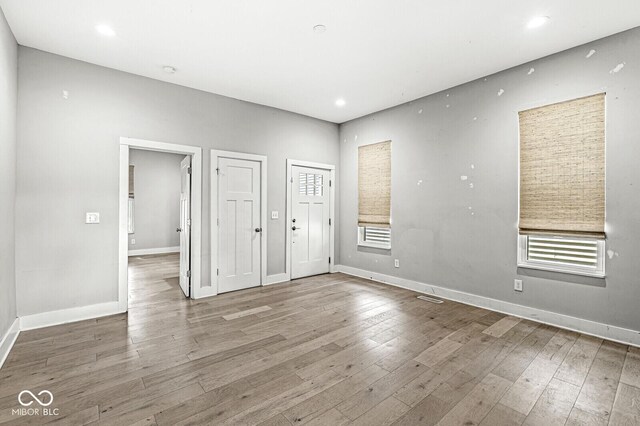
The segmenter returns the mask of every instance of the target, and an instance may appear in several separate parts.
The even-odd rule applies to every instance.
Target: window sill
[[[357,246],[360,247],[374,248],[384,250],[391,250],[391,246],[389,245],[380,245],[372,243],[362,242],[358,242]]]
[[[560,273],[598,278],[605,278],[606,274],[588,270],[582,271],[577,270],[574,268],[565,268],[561,266],[557,266],[542,264],[523,263],[519,262],[516,267],[522,268],[538,270]]]

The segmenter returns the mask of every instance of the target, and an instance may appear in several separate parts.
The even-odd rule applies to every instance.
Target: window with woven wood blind
[[[129,197],[133,198],[134,196],[134,169],[135,165],[129,165]]]
[[[135,177],[134,169],[134,165],[129,165],[129,186],[128,209],[128,233],[132,235],[135,231],[134,220],[134,211],[135,207],[134,198],[134,175]]]
[[[358,151],[358,221],[360,227],[366,227],[389,228],[391,223],[391,141],[387,141],[369,145],[359,146]]]
[[[604,239],[605,209],[605,93],[519,112],[520,146],[520,209],[519,228],[521,234],[567,235]]]

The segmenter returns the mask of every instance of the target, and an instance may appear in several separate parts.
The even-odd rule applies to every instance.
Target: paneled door
[[[261,163],[257,161],[219,157],[218,162],[218,231],[218,292],[221,293],[253,287],[261,286],[261,249],[262,227],[260,218],[261,206]]]
[[[291,279],[314,275],[328,273],[330,264],[330,180],[331,172],[327,170],[297,166],[292,166],[292,200],[290,226],[292,231],[291,238]]]
[[[186,156],[181,162],[181,181],[180,204],[180,225],[177,231],[180,232],[180,252],[179,285],[186,297],[190,297],[190,244],[191,218],[190,214],[191,192],[191,156]]]

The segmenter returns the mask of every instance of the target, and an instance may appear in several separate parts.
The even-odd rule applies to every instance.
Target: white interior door
[[[191,156],[186,156],[181,163],[181,182],[180,205],[180,225],[177,231],[180,232],[180,267],[179,284],[186,297],[190,297],[190,242],[191,220],[190,210],[191,196]]]
[[[297,166],[292,166],[292,213],[289,225],[292,229],[291,266],[292,279],[329,272],[330,238],[330,171],[321,169]]]
[[[259,161],[225,158],[220,157],[218,161],[218,216],[219,220],[218,265],[218,292],[221,293],[253,287],[261,286],[261,249],[262,227],[260,218],[261,206],[261,165]]]

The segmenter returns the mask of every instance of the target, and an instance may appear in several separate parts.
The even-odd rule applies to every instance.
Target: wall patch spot
[[[619,253],[614,251],[610,249],[606,251],[609,258],[610,259],[612,259],[614,256],[617,257],[619,256]]]
[[[69,92],[67,90],[63,90],[62,93],[62,98],[64,99],[68,99],[69,97]]]
[[[535,69],[534,68],[530,68],[527,74],[528,75],[530,75],[534,73],[535,71]]]
[[[474,184],[473,183],[469,183],[469,188],[472,189],[474,188]]]
[[[451,96],[447,93],[446,96],[447,97]]]
[[[345,137],[344,142],[345,143],[347,143],[347,139]]]
[[[596,50],[592,49],[591,49],[586,56],[587,59],[593,56],[596,52]]]
[[[477,116],[472,118],[474,119],[472,120],[477,121],[478,117]]]
[[[423,109],[422,108],[418,110],[418,114],[422,114],[423,113]]]
[[[626,63],[627,62],[623,62],[621,63],[620,63],[608,73],[612,74],[617,73],[622,70]]]
[[[465,181],[469,178],[465,175],[461,175],[463,176],[460,176],[460,179],[461,181]]]
[[[417,183],[418,187],[419,186],[422,184],[423,180],[418,180]]]
[[[357,133],[354,138],[354,141],[357,141],[358,137]]]
[[[470,167],[471,169],[475,169],[475,165],[473,164],[471,164]]]
[[[500,96],[505,92],[504,89],[500,89],[497,94],[499,96]]]
[[[447,103],[446,108],[450,108],[450,104],[448,104]]]

